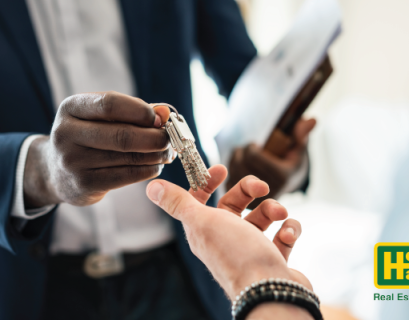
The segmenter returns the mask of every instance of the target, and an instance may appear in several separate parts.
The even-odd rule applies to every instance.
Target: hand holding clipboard
[[[306,0],[290,30],[267,56],[254,58],[237,82],[229,99],[229,108],[228,121],[223,129],[216,137],[222,163],[229,167],[229,186],[243,174],[252,174],[269,183],[271,189],[280,189],[273,186],[281,184],[281,190],[287,190],[287,183],[297,170],[300,161],[302,148],[299,137],[294,139],[294,127],[301,116],[323,86],[333,71],[328,56],[328,48],[339,35],[341,28],[341,16],[339,6],[336,0]]]
[[[308,107],[312,102],[325,83],[329,78],[333,71],[332,65],[328,56],[327,56],[317,68],[310,78],[294,98],[291,102],[289,106],[281,117],[264,146],[264,150],[268,151],[273,154],[279,157],[283,157],[286,153],[294,145],[294,140],[292,136],[295,124],[301,117]]]

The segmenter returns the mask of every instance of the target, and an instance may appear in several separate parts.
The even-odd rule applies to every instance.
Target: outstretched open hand
[[[272,222],[286,219],[288,215],[286,209],[273,199],[266,199],[242,220],[241,213],[254,199],[264,196],[269,193],[269,188],[266,183],[253,176],[248,176],[242,179],[221,198],[216,209],[205,205],[211,195],[226,178],[228,170],[220,164],[208,169],[212,177],[206,189],[195,192],[185,190],[169,182],[162,180],[154,180],[147,187],[147,194],[150,199],[174,218],[181,221],[184,227],[191,250],[207,267],[232,300],[245,286],[262,279],[273,277],[293,280],[311,288],[309,281],[300,273],[287,267],[287,260],[294,244],[301,233],[301,226],[298,221],[290,219],[286,220],[272,242],[261,232],[267,228]]]

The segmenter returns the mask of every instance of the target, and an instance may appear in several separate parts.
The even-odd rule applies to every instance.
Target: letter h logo
[[[375,286],[380,289],[409,289],[409,243],[379,243],[375,245],[374,260],[374,278]]]

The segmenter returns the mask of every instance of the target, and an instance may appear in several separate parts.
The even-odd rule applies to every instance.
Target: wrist
[[[49,136],[45,136],[37,139],[32,142],[28,151],[24,172],[24,180],[23,184],[24,194],[24,201],[26,209],[37,208],[59,203],[60,199],[56,195],[54,188],[50,180],[50,173],[48,165],[48,157]]]
[[[282,303],[275,303],[265,303],[261,304],[252,310],[246,318],[246,320],[268,320],[272,319],[272,315],[274,315],[274,319],[281,320],[281,319],[306,320],[313,320],[313,318],[308,311],[300,307],[288,304]]]
[[[287,279],[291,279],[289,271],[286,266],[280,266],[270,267],[272,266],[264,268],[247,268],[247,270],[252,270],[249,272],[241,272],[238,276],[234,278],[230,281],[230,285],[225,289],[229,297],[233,302],[236,298],[245,288],[249,286],[253,283],[259,281],[263,279],[276,278]]]
[[[313,319],[322,320],[322,315],[320,311],[320,303],[319,299],[315,293],[302,285],[300,283],[285,279],[269,278],[253,283],[242,291],[239,296],[237,296],[232,305],[232,315],[234,320],[243,320],[247,319],[249,315],[257,307],[265,303],[287,303],[293,306],[297,306],[309,312]]]

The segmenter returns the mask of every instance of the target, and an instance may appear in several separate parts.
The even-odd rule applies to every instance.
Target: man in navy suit
[[[228,97],[240,74],[257,53],[246,32],[238,7],[234,0],[124,0],[118,1],[0,0],[0,269],[0,319],[7,319],[228,319],[229,303],[204,266],[190,252],[179,223],[165,219],[160,212],[153,212],[144,198],[143,181],[158,176],[188,188],[181,163],[172,163],[174,156],[165,133],[160,127],[165,118],[160,110],[155,111],[148,103],[163,101],[174,105],[188,122],[197,141],[198,137],[193,116],[189,64],[192,56],[199,54],[208,72],[218,85],[220,93]],[[244,149],[244,155],[237,166],[229,168],[237,176],[253,173],[273,186],[269,196],[273,197],[298,170],[305,156],[305,138],[313,126],[312,122],[300,121],[295,133],[298,142],[289,160],[278,160],[253,146]],[[108,267],[108,273],[89,272],[89,260],[95,250],[99,250],[99,257],[123,257],[109,262],[120,263],[119,269]],[[200,143],[196,143],[200,154],[205,159]]]

